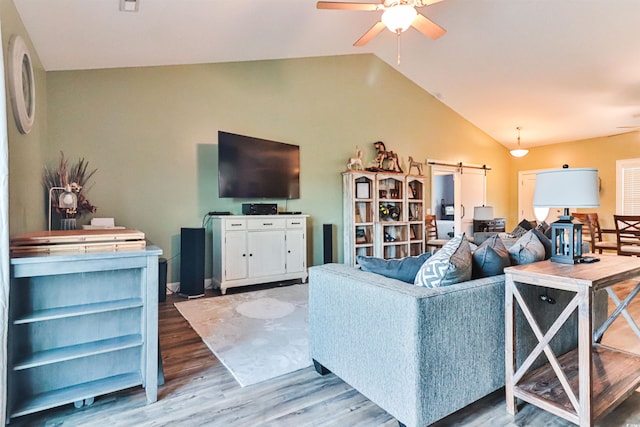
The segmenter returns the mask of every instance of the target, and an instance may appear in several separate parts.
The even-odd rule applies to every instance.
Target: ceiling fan
[[[442,0],[383,0],[379,3],[340,2],[324,1],[317,1],[317,9],[349,10],[364,11],[383,11],[380,21],[375,24],[361,37],[354,44],[354,46],[362,46],[366,44],[377,35],[386,27],[392,32],[398,35],[412,26],[425,35],[433,40],[437,39],[446,33],[446,30],[441,27],[417,11],[416,8],[424,7]]]

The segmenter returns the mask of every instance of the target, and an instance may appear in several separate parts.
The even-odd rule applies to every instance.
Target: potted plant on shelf
[[[60,220],[59,229],[77,229],[76,220],[84,214],[94,213],[97,208],[86,198],[85,194],[88,190],[87,183],[98,169],[88,170],[88,162],[83,158],[79,158],[77,162],[70,165],[68,160],[61,151],[57,168],[44,167],[43,176],[43,184],[46,190],[46,201],[49,218],[49,229],[51,229],[51,216],[53,211]]]

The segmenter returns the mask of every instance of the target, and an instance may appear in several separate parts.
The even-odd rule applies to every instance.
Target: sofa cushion
[[[470,246],[463,233],[450,240],[423,264],[418,272],[414,281],[415,285],[432,288],[451,285],[465,281],[470,280],[472,276],[472,260]]]
[[[550,258],[552,254],[552,247],[550,238],[545,235],[542,230],[536,228],[531,230],[533,233],[543,245],[545,250],[545,260]]]
[[[415,276],[422,265],[431,255],[427,252],[419,256],[408,257],[400,259],[391,259],[387,260],[380,258],[365,256],[357,256],[356,260],[363,271],[367,271],[379,274],[383,276],[400,280],[409,283],[414,283]]]
[[[504,273],[504,268],[511,265],[510,255],[502,240],[498,235],[494,235],[483,242],[473,254],[472,257],[473,265],[472,276],[474,279],[502,274]]]
[[[545,249],[543,245],[531,229],[515,242],[515,243],[509,250],[512,265],[528,264],[534,262],[545,260]]]
[[[532,229],[530,222],[525,219],[523,219],[514,229],[510,234],[514,237],[517,238],[522,237],[528,231]]]

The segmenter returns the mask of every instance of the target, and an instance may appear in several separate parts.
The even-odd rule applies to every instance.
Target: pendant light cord
[[[401,53],[401,45],[400,36],[401,32],[399,28],[397,31],[396,29],[397,37],[397,65],[400,65]]]

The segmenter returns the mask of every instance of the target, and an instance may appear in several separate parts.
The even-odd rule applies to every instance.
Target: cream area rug
[[[311,362],[308,346],[308,284],[299,284],[251,292],[247,292],[217,297],[197,299],[175,303],[176,307],[215,355],[229,370],[241,386],[247,386],[298,370],[310,366]]]

